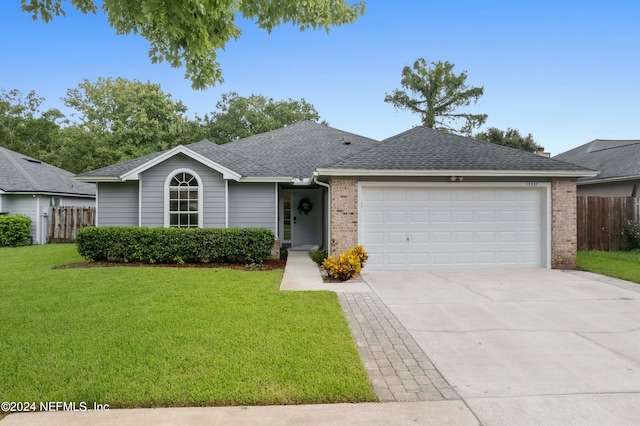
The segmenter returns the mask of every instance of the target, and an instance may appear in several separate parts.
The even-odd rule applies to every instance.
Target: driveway
[[[503,269],[497,270],[382,271],[364,273],[364,279],[409,332],[443,376],[483,424],[490,425],[557,424],[561,425],[580,424],[614,425],[637,424],[640,417],[640,286],[588,273],[537,269]]]

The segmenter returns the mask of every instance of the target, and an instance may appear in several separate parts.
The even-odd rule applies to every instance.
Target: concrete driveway
[[[617,425],[638,424],[640,417],[640,286],[584,272],[568,272],[540,269],[504,269],[500,270],[464,270],[368,272],[362,276],[411,334],[443,376],[459,394],[484,425],[571,424]]]

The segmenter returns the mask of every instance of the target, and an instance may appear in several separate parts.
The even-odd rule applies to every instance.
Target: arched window
[[[189,170],[178,170],[168,177],[165,183],[166,190],[165,221],[165,226],[183,228],[196,228],[201,226],[202,206],[201,193],[202,195],[202,187],[199,177],[193,172]]]

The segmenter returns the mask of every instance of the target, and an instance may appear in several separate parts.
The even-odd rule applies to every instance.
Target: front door
[[[318,188],[312,189],[286,189],[281,191],[281,210],[282,240],[283,246],[288,245],[295,249],[309,249],[314,246],[322,246],[322,224],[323,218],[322,189]]]

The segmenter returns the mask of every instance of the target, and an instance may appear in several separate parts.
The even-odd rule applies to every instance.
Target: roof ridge
[[[12,151],[4,147],[0,147],[4,155],[14,166],[23,177],[33,185],[36,190],[42,190],[42,188],[36,180],[31,177],[18,161],[11,155],[6,152],[14,153],[16,151]],[[32,157],[24,156],[23,157],[31,158]],[[18,153],[16,154],[23,155]]]
[[[598,152],[605,151],[613,149],[618,149],[628,147],[634,145],[640,144],[640,140],[593,140],[592,143],[597,141],[602,142],[629,142],[622,145],[605,147],[587,151],[588,154]]]

